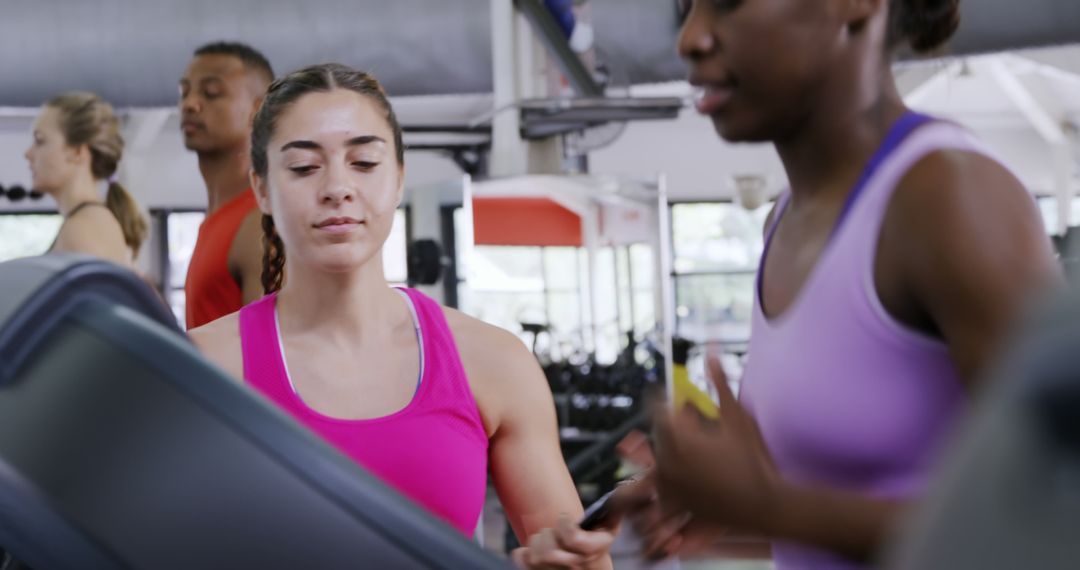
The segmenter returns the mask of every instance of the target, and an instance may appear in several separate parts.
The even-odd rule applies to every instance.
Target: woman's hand
[[[519,568],[533,570],[561,570],[565,569],[582,570],[606,570],[613,567],[609,554],[618,528],[603,528],[592,531],[583,530],[567,516],[563,515],[559,519],[555,527],[544,529],[531,537],[527,546],[515,549],[512,554],[513,561]]]
[[[688,510],[676,508],[660,503],[657,492],[655,471],[650,471],[640,478],[623,483],[615,493],[616,509],[623,513],[637,536],[641,537],[642,554],[646,559],[655,560],[677,555],[693,555],[705,553],[725,536],[725,529],[695,519]]]
[[[720,397],[720,418],[716,421],[708,421],[690,408],[673,411],[665,408],[654,417],[656,463],[655,476],[655,489],[662,513],[675,513],[666,517],[672,527],[682,519],[713,527],[729,527],[736,531],[768,534],[772,520],[778,511],[781,484],[755,421],[738,402],[728,386],[726,377],[718,359],[711,355],[707,360],[708,374]]]

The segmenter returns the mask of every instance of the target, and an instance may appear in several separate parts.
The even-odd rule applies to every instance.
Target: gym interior
[[[40,0],[3,5],[0,31],[0,362],[0,548],[7,552],[2,568],[485,568],[489,567],[750,569],[843,567],[821,562],[800,566],[775,555],[767,540],[719,535],[707,546],[648,556],[636,526],[625,520],[599,560],[566,566],[510,554],[521,546],[537,549],[510,524],[491,470],[474,532],[464,537],[269,404],[189,342],[188,272],[211,204],[202,156],[190,146],[184,79],[198,47],[223,40],[253,46],[283,75],[312,64],[338,62],[373,75],[385,89],[402,133],[405,178],[380,257],[385,281],[513,334],[545,378],[562,457],[583,509],[653,468],[625,448],[637,434],[649,439],[657,414],[688,406],[705,415],[724,399],[710,379],[710,358],[715,355],[734,395],[754,358],[755,318],[766,251],[783,197],[794,192],[786,158],[772,139],[729,142],[701,110],[702,89],[692,72],[712,55],[691,43],[695,22],[749,19],[756,3],[781,10],[788,0],[728,2],[641,0],[397,0],[221,1],[197,0]],[[981,381],[927,470],[925,489],[875,546],[866,568],[1074,568],[1080,565],[1080,381],[1080,302],[1065,288],[1035,297],[977,373]],[[899,98],[908,109],[964,129],[1025,188],[1064,283],[1080,249],[1080,8],[1075,0],[962,0],[956,35],[928,56],[901,47],[888,63]],[[56,250],[67,213],[51,193],[36,187],[29,154],[47,101],[68,91],[92,92],[112,106],[123,142],[123,157],[99,188],[118,183],[130,193],[147,222],[143,243],[127,267]],[[963,242],[970,258],[1016,255],[1016,251],[989,251],[974,233]],[[715,32],[718,53],[737,39]],[[982,216],[978,200],[966,203],[973,217]]]

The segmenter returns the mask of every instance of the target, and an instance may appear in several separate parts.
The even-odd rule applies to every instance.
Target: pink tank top
[[[356,420],[328,417],[308,407],[295,391],[287,373],[276,320],[276,294],[271,294],[242,308],[239,316],[245,380],[284,410],[367,470],[467,536],[474,533],[485,498],[486,488],[488,439],[443,310],[438,304],[415,290],[403,289],[414,310],[421,348],[421,376],[418,388],[411,402],[400,411],[381,418]],[[350,373],[363,374],[362,369]]]
[[[945,343],[912,330],[895,320],[881,304],[874,282],[874,261],[882,223],[895,188],[906,173],[921,159],[935,151],[947,149],[987,154],[983,147],[960,126],[910,114],[900,121],[867,167],[829,241],[794,303],[782,314],[768,319],[761,308],[760,288],[756,291],[748,362],[742,379],[741,401],[756,418],[770,452],[781,474],[789,480],[829,486],[875,497],[901,499],[919,496],[935,463],[937,450],[965,409],[968,400]],[[777,569],[835,569],[860,567],[825,552],[778,541],[772,546]],[[776,225],[781,220],[791,194],[785,193],[778,202],[774,225],[769,230],[765,256]]]

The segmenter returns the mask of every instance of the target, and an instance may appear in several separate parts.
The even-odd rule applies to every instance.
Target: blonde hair
[[[97,180],[110,180],[105,204],[120,224],[125,242],[136,257],[146,236],[148,227],[147,220],[131,195],[112,178],[122,157],[124,142],[120,132],[120,125],[112,106],[93,93],[83,92],[70,92],[54,97],[45,105],[58,111],[58,122],[67,144],[74,147],[86,145],[91,153],[91,174]]]

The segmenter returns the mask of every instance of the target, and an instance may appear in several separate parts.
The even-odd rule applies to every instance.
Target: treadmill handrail
[[[35,351],[42,340],[69,309],[88,299],[107,299],[115,303],[137,309],[186,340],[170,311],[147,285],[132,273],[118,265],[88,256],[76,254],[51,254],[43,256],[19,259],[0,264],[0,273],[23,272],[41,284],[7,314],[0,314],[0,385],[10,381],[14,374]]]
[[[169,378],[175,388],[203,404],[205,410],[231,426],[255,445],[278,458],[298,476],[305,479],[322,494],[332,498],[353,516],[364,521],[386,539],[426,560],[429,568],[445,568],[448,559],[470,558],[476,570],[508,568],[507,562],[481,550],[456,531],[372,475],[286,414],[239,383],[229,378],[224,371],[202,358],[193,345],[165,332],[159,327],[140,327],[137,336],[129,333],[134,322],[148,318],[128,308],[107,306],[99,302],[84,302],[67,315],[81,326],[103,333],[100,337],[161,373],[163,378]],[[403,512],[410,513],[413,534],[407,537],[392,531],[387,523],[401,518]],[[189,362],[186,375],[178,373],[182,369],[180,356],[185,353],[195,356],[203,370],[193,375]],[[356,485],[360,481],[381,491],[377,493],[365,493]],[[311,472],[318,472],[321,477],[312,477]],[[122,337],[128,342],[115,342]],[[460,552],[465,547],[471,552]]]

